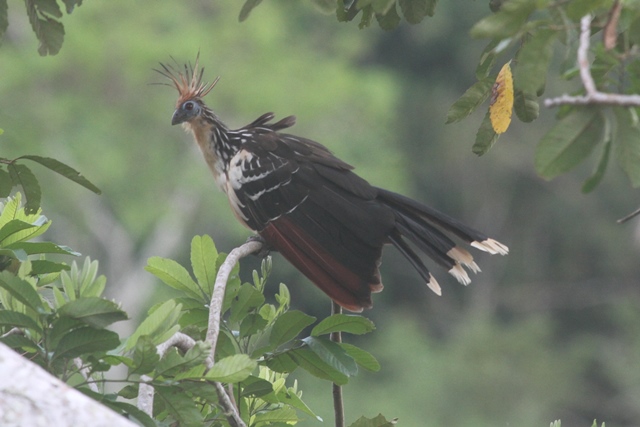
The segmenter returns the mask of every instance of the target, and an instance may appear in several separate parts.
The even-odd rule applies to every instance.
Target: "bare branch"
[[[260,251],[262,248],[262,243],[256,240],[250,240],[241,246],[232,250],[218,271],[210,304],[208,326],[206,341],[211,344],[211,353],[210,351],[211,366],[215,363],[214,357],[219,333],[221,318],[221,314],[227,282],[230,274],[236,263],[242,258],[253,253]]]
[[[78,357],[73,359],[73,362],[76,367],[81,375],[87,382],[89,389],[96,393],[99,392],[98,388],[95,382],[90,381],[89,369],[83,365],[82,359]]]
[[[592,15],[586,15],[580,20],[581,30],[577,55],[577,59],[581,80],[585,89],[586,94],[582,96],[573,96],[566,94],[558,97],[545,100],[545,107],[553,107],[566,104],[573,105],[592,105],[597,104],[601,105],[624,106],[640,106],[640,95],[626,95],[620,94],[599,92],[592,77],[590,69],[590,64],[588,56],[590,44]]]

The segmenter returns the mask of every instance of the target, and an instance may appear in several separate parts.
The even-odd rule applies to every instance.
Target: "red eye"
[[[190,111],[194,109],[194,103],[190,101],[184,104],[183,107],[185,110]]]

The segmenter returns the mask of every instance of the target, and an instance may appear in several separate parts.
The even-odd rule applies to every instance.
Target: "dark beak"
[[[174,111],[171,122],[172,125],[176,125],[182,123],[186,120],[186,116],[185,112],[179,109],[178,109]]]

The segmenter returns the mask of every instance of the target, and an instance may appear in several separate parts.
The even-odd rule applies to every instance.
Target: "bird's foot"
[[[274,249],[267,243],[263,237],[257,234],[251,236],[247,239],[247,243],[253,241],[261,243],[262,246],[261,249],[253,254],[261,259],[266,258]]]

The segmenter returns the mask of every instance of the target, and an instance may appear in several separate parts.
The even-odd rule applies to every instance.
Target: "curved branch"
[[[573,105],[592,105],[597,104],[601,105],[622,106],[640,106],[640,95],[629,95],[599,92],[597,89],[590,70],[590,64],[588,56],[590,44],[592,15],[585,15],[580,22],[581,31],[579,41],[579,46],[577,52],[577,59],[581,80],[585,90],[586,94],[582,96],[572,96],[565,94],[555,98],[546,99],[544,103],[546,107],[553,107],[566,104]]]

